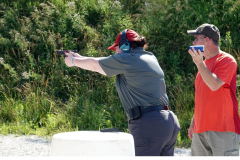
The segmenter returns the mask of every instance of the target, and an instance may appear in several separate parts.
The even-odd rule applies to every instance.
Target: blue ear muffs
[[[129,41],[126,37],[126,33],[128,29],[124,29],[126,30],[122,31],[121,36],[121,41],[119,43],[119,47],[122,51],[123,52],[129,52],[130,50],[130,45]]]

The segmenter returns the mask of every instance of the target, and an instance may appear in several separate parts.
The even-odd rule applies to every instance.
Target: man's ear
[[[207,43],[210,39],[209,37],[206,37],[205,41],[206,40]]]

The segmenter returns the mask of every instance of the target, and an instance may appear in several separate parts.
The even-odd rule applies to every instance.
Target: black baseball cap
[[[218,28],[212,24],[204,23],[206,24],[203,24],[200,26],[195,30],[188,30],[187,33],[191,35],[201,35],[201,34],[205,36],[210,38],[211,39],[215,41],[219,41],[220,37],[220,33]]]

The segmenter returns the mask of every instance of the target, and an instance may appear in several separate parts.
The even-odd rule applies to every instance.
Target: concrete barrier
[[[50,155],[53,156],[135,156],[134,141],[132,135],[127,133],[121,132],[111,132],[89,131],[76,131],[74,132],[68,132],[56,134],[53,137],[51,144],[51,148]]]

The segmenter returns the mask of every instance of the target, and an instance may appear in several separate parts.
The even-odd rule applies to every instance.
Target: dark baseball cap
[[[205,36],[210,38],[211,39],[215,41],[219,41],[220,37],[220,33],[218,28],[212,24],[204,23],[206,24],[203,24],[200,26],[195,30],[188,30],[187,33],[191,35],[201,35],[201,34]]]

